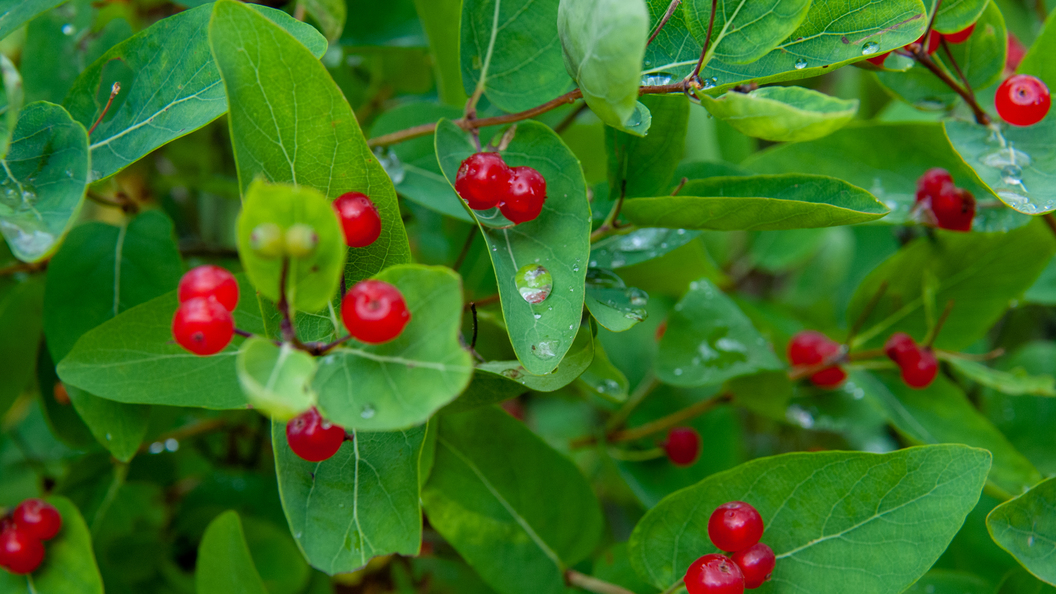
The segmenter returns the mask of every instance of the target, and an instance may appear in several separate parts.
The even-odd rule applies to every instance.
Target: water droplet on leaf
[[[376,413],[375,407],[371,404],[366,404],[362,407],[360,415],[362,419],[370,419],[374,417]]]
[[[795,61],[794,66],[796,70],[801,70],[807,67],[807,61],[803,58],[799,58]]]
[[[872,55],[878,53],[880,46],[877,42],[871,41],[863,45],[862,50],[862,54],[867,56]]]
[[[531,304],[537,304],[543,302],[551,294],[553,287],[553,281],[552,276],[546,268],[537,264],[530,264],[519,269],[515,276],[515,284],[520,294],[525,301]]]

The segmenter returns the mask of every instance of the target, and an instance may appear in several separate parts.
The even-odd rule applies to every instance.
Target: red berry
[[[1037,123],[1046,117],[1051,107],[1051,100],[1050,93],[1046,85],[1039,79],[1033,76],[1020,74],[1011,76],[999,86],[995,100],[995,106],[1000,117],[1009,124],[1016,126],[1030,126]]]
[[[348,192],[335,199],[332,205],[337,214],[343,230],[346,244],[351,247],[360,248],[368,246],[377,240],[381,232],[381,219],[376,205],[364,194],[357,192]]]
[[[546,196],[546,181],[540,173],[531,167],[524,166],[513,168],[505,201],[500,207],[502,214],[513,223],[517,224],[533,220],[541,213]]]
[[[12,516],[14,523],[20,530],[41,541],[49,540],[56,536],[62,527],[62,519],[60,514],[54,506],[40,499],[27,499],[18,505],[15,509]]]
[[[180,303],[199,297],[214,298],[225,308],[229,311],[233,311],[236,307],[239,299],[239,286],[233,275],[223,268],[213,265],[203,265],[192,269],[182,276],[178,288],[178,299]]]
[[[331,458],[340,448],[346,437],[346,431],[341,427],[333,424],[322,418],[315,407],[291,420],[286,427],[287,440],[292,451],[301,458],[310,462],[320,462]]]
[[[776,563],[775,555],[771,548],[765,544],[759,543],[740,551],[731,556],[732,561],[738,565],[744,576],[746,588],[751,589],[757,588],[770,579]]]
[[[952,176],[945,169],[939,168],[933,168],[928,170],[918,179],[917,184],[916,202],[923,202],[940,193],[945,186],[949,184],[953,184]]]
[[[44,547],[41,541],[22,530],[14,527],[9,527],[0,534],[0,565],[15,574],[29,574],[36,570],[43,561],[45,553]]]
[[[973,195],[966,190],[947,185],[939,194],[932,197],[931,202],[931,210],[935,217],[937,227],[944,229],[958,231],[970,231],[976,210],[976,203]]]
[[[918,348],[914,340],[906,333],[899,332],[892,335],[885,344],[884,349],[886,355],[897,364],[901,364],[902,359],[907,353],[917,350]]]
[[[938,32],[931,30],[928,35],[928,39],[926,47],[924,47],[926,53],[930,55],[935,53],[939,47],[942,36]],[[915,43],[923,45],[924,35],[922,35]]]
[[[684,427],[670,429],[663,447],[669,459],[677,466],[689,466],[697,462],[701,449],[701,437],[696,430]]]
[[[951,34],[944,34],[942,37],[950,43],[955,44],[959,44],[967,41],[974,31],[976,24],[973,23],[966,28],[958,32]]]
[[[1009,73],[1014,72],[1018,67],[1027,53],[1027,49],[1017,37],[1009,32],[1007,40],[1007,54],[1005,70]]]
[[[709,554],[698,559],[691,564],[683,579],[689,594],[743,594],[745,587],[745,579],[740,568],[728,557],[718,554]]]
[[[788,356],[791,363],[795,366],[807,367],[821,364],[825,359],[838,354],[842,348],[839,344],[818,332],[812,331],[802,331],[793,337],[788,346]],[[847,378],[846,373],[838,366],[831,366],[815,372],[811,377],[811,382],[820,387],[830,388],[838,386]]]
[[[887,52],[867,59],[867,61],[877,66],[883,66],[886,59],[892,52]]]
[[[846,373],[840,366],[833,366],[814,373],[810,378],[811,382],[818,387],[831,389],[839,386],[848,378]]]
[[[734,501],[719,506],[710,517],[708,525],[708,535],[717,548],[724,551],[733,552],[745,549],[759,542],[764,531],[763,521],[757,510],[749,504],[744,502]]]
[[[482,153],[472,155],[463,161],[457,173],[455,187],[457,192],[473,210],[486,210],[497,206],[504,201],[508,191],[511,174],[511,170],[498,153]]]
[[[392,285],[378,280],[366,280],[358,283],[350,289],[343,299],[341,309],[344,324],[352,336],[360,341],[372,344],[378,344],[390,341],[398,336],[410,320],[411,315],[407,308],[404,298],[398,289]]]
[[[930,348],[921,349],[917,348],[905,354],[900,362],[902,380],[909,386],[918,389],[923,389],[930,385],[936,377],[938,372],[938,364],[933,352]]]
[[[172,324],[172,333],[177,343],[187,350],[201,356],[211,355],[221,351],[230,343],[234,330],[234,323],[230,312],[215,299],[199,297],[183,302],[176,311]]]

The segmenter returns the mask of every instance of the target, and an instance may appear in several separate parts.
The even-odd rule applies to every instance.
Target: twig
[[[469,309],[471,305],[476,306],[484,306],[499,302],[501,299],[500,295],[496,294],[487,297],[475,300],[472,302],[467,302],[464,307],[464,309]]]
[[[922,348],[931,348],[934,342],[937,338],[941,330],[948,318],[954,305],[954,301],[950,299],[947,303],[943,312],[940,316],[935,325],[929,332],[922,344]]]
[[[560,122],[553,128],[554,132],[560,135],[562,134],[571,126],[581,113],[587,109],[588,105],[584,102],[575,108]]]
[[[991,118],[983,108],[977,102],[972,94],[964,89],[947,73],[937,66],[935,62],[928,56],[924,48],[919,46],[919,44],[912,44],[910,50],[913,58],[922,65],[934,74],[948,86],[964,99],[965,101],[973,111],[976,121],[981,125],[989,125],[991,122]]]
[[[730,402],[733,395],[727,392],[713,398],[696,403],[672,414],[635,428],[618,431],[609,435],[608,442],[613,443],[637,440],[666,430],[684,423],[710,411],[720,405]]]
[[[24,263],[20,262],[0,269],[0,276],[4,276],[19,273],[31,273],[47,270],[48,260],[34,263]]]
[[[302,22],[305,20],[306,8],[302,2],[298,2],[294,10],[293,17],[297,20]]]
[[[1051,212],[1046,214],[1042,217],[1044,221],[1053,233],[1056,236],[1056,216]]]
[[[462,248],[452,267],[453,270],[458,271],[461,267],[471,247],[473,242],[477,235],[478,229],[476,226],[472,226]]]
[[[345,335],[345,336],[337,339],[329,343],[322,343],[311,345],[310,349],[312,354],[318,356],[324,355],[335,348],[352,339],[352,335]]]
[[[882,281],[877,290],[859,315],[851,329],[844,343],[850,345],[857,334],[861,329],[865,322],[872,313],[882,297],[886,292],[889,285],[888,280]]]
[[[617,585],[594,578],[570,569],[566,571],[565,577],[568,585],[573,586],[598,594],[634,594],[633,592]]]
[[[961,81],[966,92],[972,97],[972,101],[978,103],[972,88],[963,71],[955,59],[945,38],[942,38],[941,45],[954,69]]]
[[[252,333],[238,328],[234,328],[234,334],[247,338],[250,338],[254,336]]]
[[[682,0],[672,0],[667,9],[667,10],[652,33],[647,42],[647,46],[653,42],[660,32],[670,19],[681,3]]]
[[[470,345],[470,348],[475,351],[475,346],[478,336],[478,319],[476,307],[476,303],[470,303],[470,309],[472,313],[472,337]]]
[[[605,424],[605,429],[608,434],[621,428],[627,419],[640,403],[660,385],[660,381],[650,372],[638,385],[632,393],[624,405],[613,414]]]
[[[621,184],[620,196],[612,209],[598,229],[591,233],[590,238],[591,243],[595,242],[606,236],[609,231],[621,228],[617,221],[624,202],[626,193],[626,179],[624,179]]]
[[[1005,348],[998,348],[986,353],[977,355],[973,354],[949,351],[938,349],[932,349],[938,358],[947,360],[952,359],[958,359],[979,362],[989,361],[997,358],[1005,354]]]
[[[310,353],[311,349],[302,343],[296,334],[291,315],[291,309],[287,297],[287,279],[289,267],[289,257],[284,257],[280,274],[279,284],[280,296],[276,303],[276,307],[283,318],[280,326],[283,340],[292,344],[297,348]]]
[[[928,36],[932,30],[938,14],[940,10],[942,4],[942,0],[936,0],[934,8],[923,37],[923,44],[926,46],[928,43]]]
[[[699,74],[705,64],[712,36],[715,17],[717,9],[717,0],[712,0],[711,6],[711,10],[707,32],[700,57],[693,71],[686,80],[689,81],[699,81]]]
[[[115,500],[118,492],[125,483],[130,466],[126,463],[117,463],[114,468],[114,475],[110,485],[102,501],[97,508],[90,526],[90,531],[93,536],[97,534],[102,522]]]
[[[118,191],[114,199],[108,198],[90,189],[85,193],[87,198],[101,205],[121,209],[125,214],[134,215],[139,212],[139,208],[137,204],[122,192]]]
[[[90,137],[92,133],[101,122],[111,106],[115,98],[119,93],[121,89],[121,86],[119,82],[114,82],[112,86],[111,93],[107,102],[98,118],[88,131],[87,134]]]
[[[683,177],[680,181],[676,188],[672,191],[671,196],[677,196],[688,182],[688,177]]]

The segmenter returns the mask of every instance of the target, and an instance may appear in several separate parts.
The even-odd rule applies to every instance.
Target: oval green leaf
[[[646,308],[648,301],[648,293],[635,287],[628,287],[620,277],[610,270],[598,268],[590,268],[587,273],[585,305],[597,322],[603,327],[612,332],[624,332],[645,319],[648,315]]]
[[[1049,479],[1035,486],[1025,493],[998,506],[989,514],[986,521],[988,529],[995,542],[1015,557],[1020,564],[1036,577],[1052,585],[1056,585],[1056,560],[1053,555],[1056,550],[1056,487],[1056,479]]]
[[[41,335],[43,303],[45,292],[44,283],[38,278],[31,277],[24,280],[4,279],[0,282],[0,377],[6,378],[0,384],[0,415],[4,414],[28,385],[32,377],[37,356],[36,348],[26,348],[30,344],[38,344]]]
[[[762,58],[797,29],[806,17],[811,4],[811,0],[719,0],[716,4],[711,0],[688,0],[684,5],[687,27],[698,43],[704,44],[711,28],[711,38],[705,64],[713,57],[730,64],[747,64]],[[714,17],[711,10],[714,4],[715,8]]]
[[[315,403],[315,396],[311,389],[311,381],[316,368],[316,360],[311,355],[295,349],[287,342],[278,347],[268,339],[254,337],[244,341],[235,360],[237,374],[247,401],[251,406],[274,419],[287,420],[309,409]]]
[[[940,358],[952,366],[957,372],[970,380],[1008,395],[1024,395],[1056,397],[1056,378],[1049,375],[1029,375],[1020,368],[1013,372],[992,368],[982,363],[954,355],[946,356],[940,353]]]
[[[793,86],[777,86],[761,88],[747,93],[731,91],[716,99],[702,93],[697,94],[705,108],[714,116],[725,121],[735,129],[749,136],[780,142],[795,142],[811,140],[825,136],[844,126],[854,118],[858,108],[858,100],[841,100],[810,89]]]
[[[262,580],[255,566],[245,539],[241,523],[237,513],[233,511],[226,511],[215,518],[206,529],[198,549],[198,559],[195,570],[195,580],[198,594],[268,594]]]
[[[63,3],[67,0],[0,0],[0,39],[4,38],[37,15]]]

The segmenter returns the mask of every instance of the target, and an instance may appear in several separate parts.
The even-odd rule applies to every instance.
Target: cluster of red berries
[[[711,554],[705,555],[692,563],[684,577],[684,582],[689,594],[742,594],[745,589],[755,589],[770,579],[776,563],[775,555],[770,547],[760,542],[764,529],[762,518],[754,507],[745,502],[735,501],[720,505],[709,518],[708,533],[713,544],[719,549],[733,555]]]
[[[900,367],[902,380],[909,386],[916,389],[924,389],[933,382],[937,375],[938,369],[937,360],[931,347],[921,347],[907,334],[900,332],[892,335],[885,344],[884,351],[886,355]]]
[[[321,462],[333,457],[346,439],[351,439],[344,428],[333,424],[323,418],[315,407],[291,420],[286,427],[287,440],[292,451],[301,458],[310,462]]]
[[[1000,117],[1006,122],[1015,126],[1032,126],[1045,118],[1051,107],[1051,98],[1049,90],[1044,82],[1034,76],[1019,74],[1007,78],[998,88],[995,98],[995,107]]]
[[[958,32],[950,34],[942,34],[932,30],[918,38],[915,43],[921,45],[928,55],[934,54],[938,49],[943,39],[952,44],[959,44],[968,40],[974,31],[976,24],[974,23]],[[883,66],[885,60],[891,52],[887,52],[868,59],[868,62],[878,66]],[[925,35],[927,35],[927,41],[925,44]]]
[[[463,161],[457,173],[455,187],[457,192],[473,210],[485,210],[498,207],[503,216],[515,224],[531,221],[538,217],[542,210],[546,197],[546,180],[535,168],[527,166],[510,168],[498,153],[483,152],[472,155]]]
[[[925,221],[943,229],[958,231],[970,231],[976,211],[976,202],[973,195],[965,189],[957,187],[948,171],[941,168],[934,168],[927,171],[918,179],[914,209],[925,217]]]
[[[36,570],[43,561],[45,554],[43,542],[54,538],[59,532],[62,526],[62,517],[55,507],[39,499],[29,499],[20,503],[12,513],[0,519],[0,566],[15,574],[29,574]]]
[[[843,352],[843,347],[820,332],[814,331],[802,331],[793,336],[788,345],[787,353],[790,363],[797,367],[815,367],[829,361],[837,360]],[[834,388],[842,384],[847,377],[846,373],[837,363],[817,370],[810,375],[811,382],[819,387],[828,388]]]
[[[693,465],[699,458],[701,451],[701,437],[696,430],[686,427],[678,427],[670,430],[664,443],[663,448],[669,460],[677,466],[687,467]]]
[[[231,313],[237,305],[239,298],[239,288],[236,280],[227,270],[213,265],[204,265],[192,269],[183,276],[178,287],[178,299],[180,303],[172,322],[172,333],[177,343],[187,350],[202,357],[220,352],[229,344],[234,333],[234,321]]]

